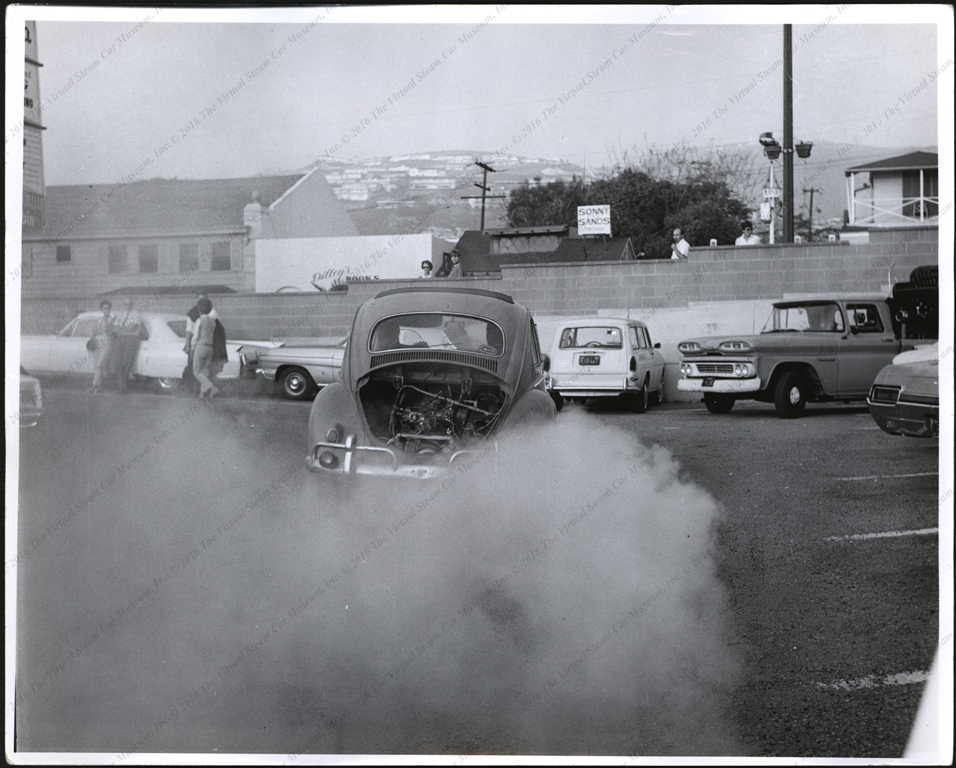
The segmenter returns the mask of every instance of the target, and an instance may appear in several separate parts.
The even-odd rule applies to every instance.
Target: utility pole
[[[809,206],[809,210],[808,225],[809,229],[808,234],[808,241],[812,241],[813,234],[812,231],[813,203],[813,197],[815,192],[822,194],[823,190],[819,188],[811,188],[809,189],[803,189],[803,194],[809,193],[810,197]]]
[[[481,161],[475,161],[475,165],[483,169],[483,180],[482,184],[475,183],[474,186],[478,187],[482,190],[481,201],[481,216],[480,231],[484,233],[485,225],[485,207],[486,199],[503,199],[506,195],[487,195],[490,189],[487,185],[487,176],[488,172],[495,172],[497,171]],[[478,199],[480,196],[464,196],[460,199]]]
[[[784,82],[783,115],[784,129],[783,146],[783,210],[784,220],[783,243],[794,243],[794,199],[793,176],[793,136],[792,55],[792,25],[784,24],[784,57],[783,76]]]

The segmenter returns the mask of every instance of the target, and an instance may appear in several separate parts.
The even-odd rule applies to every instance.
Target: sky
[[[794,139],[891,149],[938,146],[940,123],[951,132],[952,37],[939,43],[940,26],[948,12],[940,6],[632,7],[536,7],[515,6],[253,10],[97,9],[19,6],[20,18],[36,18],[46,184],[114,183],[131,177],[226,178],[300,169],[317,162],[450,150],[482,153],[487,161],[502,153],[562,159],[590,168],[611,164],[625,152],[685,144],[754,146],[764,130],[783,138],[783,23],[793,23]]]

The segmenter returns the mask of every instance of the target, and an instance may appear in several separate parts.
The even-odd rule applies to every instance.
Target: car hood
[[[818,347],[826,340],[839,338],[840,334],[829,332],[786,331],[762,334],[743,334],[689,338],[681,341],[680,345],[695,343],[701,347],[700,351],[682,352],[684,356],[716,355],[737,356],[783,348]],[[750,346],[750,350],[720,350],[722,343],[742,342]]]

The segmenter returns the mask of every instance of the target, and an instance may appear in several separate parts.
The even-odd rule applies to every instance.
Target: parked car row
[[[596,316],[569,318],[558,325],[550,355],[542,353],[530,313],[504,294],[470,288],[404,288],[380,294],[357,310],[350,336],[309,343],[229,342],[229,360],[219,378],[235,379],[244,373],[276,382],[286,397],[302,401],[318,393],[309,426],[314,443],[310,464],[321,471],[350,471],[358,464],[366,469],[382,464],[396,469],[399,454],[458,455],[494,433],[512,410],[560,411],[566,400],[624,398],[637,414],[663,401],[665,361],[645,324],[637,319]],[[910,353],[917,343],[900,338],[892,300],[876,294],[842,295],[776,302],[761,334],[695,338],[680,342],[678,391],[699,393],[710,413],[728,414],[739,399],[773,403],[780,418],[799,418],[808,402],[865,400],[880,427],[891,434],[938,436],[938,344]],[[23,336],[20,358],[27,369],[36,374],[92,373],[93,355],[85,349],[100,313],[86,312],[53,336]],[[142,340],[131,376],[154,380],[161,388],[173,388],[183,376],[185,320],[178,316],[151,312],[142,316]],[[363,433],[367,445],[347,444],[348,436]],[[531,390],[549,395],[548,409]],[[411,475],[431,474],[419,466]]]

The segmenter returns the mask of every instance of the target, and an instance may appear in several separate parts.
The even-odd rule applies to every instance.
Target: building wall
[[[867,217],[866,223],[880,225],[901,224],[903,193],[902,172],[874,172],[870,175],[872,182],[872,188],[867,191],[870,196],[869,201],[877,209],[895,211],[896,213],[884,213],[879,210],[870,209],[864,212]]]
[[[210,285],[223,285],[237,291],[251,291],[254,287],[254,272],[249,270],[243,255],[245,246],[243,235],[227,235],[219,237],[125,238],[94,240],[67,240],[24,243],[22,250],[22,296],[24,300],[54,296],[53,301],[85,296],[94,297],[128,287]],[[139,246],[155,246],[157,250],[157,272],[139,272]],[[127,272],[110,273],[109,249],[111,245],[127,247]],[[213,270],[214,243],[229,243],[231,269],[227,271]],[[180,270],[180,248],[183,244],[195,247],[196,259],[195,266]],[[70,248],[71,254],[69,262],[57,262],[57,247]]]

